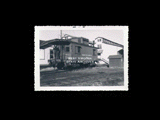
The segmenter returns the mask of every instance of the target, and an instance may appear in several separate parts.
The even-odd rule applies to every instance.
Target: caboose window
[[[78,43],[81,43],[81,39],[78,39]]]
[[[53,49],[50,49],[50,59],[53,59]]]
[[[78,47],[78,53],[80,53],[80,47]]]
[[[81,47],[79,46],[75,46],[75,53],[81,53]]]
[[[97,50],[93,49],[93,56],[97,55],[95,53],[95,51]]]
[[[98,56],[102,55],[100,54],[102,53],[97,53]]]
[[[69,52],[70,51],[69,47],[66,47],[66,52]]]

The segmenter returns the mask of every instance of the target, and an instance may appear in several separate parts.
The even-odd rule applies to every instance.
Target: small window
[[[101,39],[98,39],[98,42],[101,42]]]
[[[102,45],[100,44],[96,46],[100,49],[102,49]]]
[[[79,46],[78,49],[78,53],[82,52],[79,50],[81,50]]]
[[[102,53],[97,53],[98,56],[102,55],[100,54]]]
[[[69,47],[66,47],[66,52],[69,52],[70,51]]]
[[[50,59],[53,59],[53,49],[50,49]]]
[[[81,53],[81,47],[79,46],[75,46],[75,53]]]

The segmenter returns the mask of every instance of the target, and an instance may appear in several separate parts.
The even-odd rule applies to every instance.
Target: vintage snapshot
[[[129,88],[128,83],[128,46],[128,26],[120,26],[115,26],[35,26],[34,41],[35,45],[34,52],[34,62],[34,87],[35,91],[128,91]]]

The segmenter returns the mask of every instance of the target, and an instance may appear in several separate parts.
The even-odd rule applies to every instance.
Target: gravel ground
[[[40,70],[40,85],[43,86],[123,86],[124,84],[124,69],[122,68],[116,68],[98,67],[88,68],[78,69],[70,71],[62,70],[54,70],[54,68],[50,67],[51,68],[47,68]]]

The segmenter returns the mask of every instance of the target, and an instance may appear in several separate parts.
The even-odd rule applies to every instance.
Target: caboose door
[[[58,47],[56,45],[54,48],[54,57],[55,61],[56,59],[60,59],[60,51]]]

